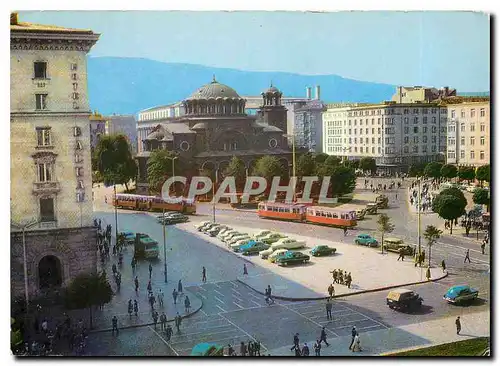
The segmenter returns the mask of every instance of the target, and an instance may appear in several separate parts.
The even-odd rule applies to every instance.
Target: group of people
[[[376,185],[375,185],[367,179],[365,179],[364,184],[364,188],[368,190],[368,184],[373,193],[377,193],[382,190],[386,191],[388,189],[390,190],[395,188],[397,184],[397,189],[401,188],[401,182],[399,182],[391,181],[390,184],[384,184],[380,183]]]
[[[241,341],[240,346],[240,351],[239,355],[242,356],[261,356],[261,344],[259,340],[255,340],[253,341],[249,340],[247,345],[245,342]],[[228,348],[227,353],[228,356],[238,356],[238,355],[234,349],[231,344],[228,344]]]
[[[420,193],[420,211],[427,211],[432,210],[433,195],[430,192],[428,183],[424,183],[422,186],[422,189]],[[410,204],[418,210],[419,201],[418,196],[418,189],[413,187],[418,184],[414,181],[409,189],[411,193],[410,194]]]
[[[332,273],[333,281],[332,288],[334,283],[335,284],[337,284],[345,285],[349,288],[350,288],[352,281],[352,277],[351,272],[344,271],[341,269],[335,269],[329,273]]]

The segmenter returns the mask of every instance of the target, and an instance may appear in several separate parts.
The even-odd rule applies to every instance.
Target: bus
[[[146,234],[136,233],[136,239],[134,245],[134,256],[137,258],[154,259],[158,258],[159,254],[159,247],[158,242],[154,240]]]
[[[150,196],[131,194],[117,194],[113,199],[113,206],[120,208],[147,211],[175,211],[187,214],[196,214],[196,205],[194,201],[183,198],[181,202],[177,203],[170,203],[165,201],[162,197],[156,196]]]

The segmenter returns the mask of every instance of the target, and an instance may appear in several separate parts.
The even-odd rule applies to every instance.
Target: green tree
[[[70,309],[76,309],[89,308],[90,329],[93,327],[92,306],[103,305],[111,301],[113,294],[111,286],[104,273],[99,274],[82,274],[75,277],[65,291],[66,306]]]
[[[297,159],[296,168],[296,173],[297,177],[312,176],[315,174],[316,164],[314,157],[310,154],[307,153],[302,155]]]
[[[439,179],[441,176],[441,169],[443,165],[442,163],[436,162],[430,162],[425,166],[424,173],[425,176],[428,177],[435,179]]]
[[[363,170],[365,172],[369,172],[373,174],[375,174],[377,168],[375,159],[370,157],[364,157],[360,159],[359,164],[359,169]]]
[[[441,234],[442,234],[442,231],[438,229],[434,226],[429,224],[424,232],[424,237],[427,241],[428,249],[429,253],[428,258],[428,262],[429,268],[431,265],[431,250],[432,246],[436,243],[437,239],[439,239]]]
[[[321,164],[325,162],[325,161],[329,156],[328,154],[324,153],[316,153],[314,156],[314,160],[316,164]]]
[[[227,176],[231,176],[235,178],[235,182],[237,191],[241,192],[245,186],[246,176],[246,167],[244,162],[240,159],[235,156],[233,157],[226,169],[225,168],[224,175]]]
[[[164,150],[154,150],[151,154],[147,162],[147,177],[150,190],[155,193],[161,193],[162,187],[166,179],[172,175],[172,160],[171,158],[175,157],[175,153],[170,151]],[[179,159],[176,159],[174,164],[176,169],[174,170],[178,171],[177,164]]]
[[[135,180],[137,175],[137,166],[135,161],[132,156],[131,149],[127,137],[121,134],[112,135],[102,136],[99,140],[94,151],[94,164],[102,177],[106,185],[119,184],[124,184],[128,192],[128,182],[131,180]]]
[[[316,174],[320,177],[329,176],[333,175],[336,168],[340,166],[341,162],[341,158],[334,156],[330,156],[321,164],[316,164]]]
[[[476,177],[476,179],[480,181],[482,187],[485,181],[489,183],[490,181],[490,165],[488,164],[486,165],[484,165],[477,168],[475,173]]]
[[[394,230],[394,226],[391,222],[391,220],[387,214],[383,213],[378,215],[377,224],[378,231],[381,233],[381,250],[383,254],[384,248],[384,236],[386,233],[390,233]]]
[[[351,168],[356,169],[360,168],[359,167],[359,160],[345,160],[343,164],[344,165]]]
[[[258,160],[255,165],[252,174],[255,176],[259,176],[265,178],[268,184],[267,189],[268,191],[270,188],[270,184],[275,176],[281,177],[285,175],[285,169],[277,158],[273,156],[266,155],[259,159]]]
[[[460,179],[469,181],[469,182],[475,179],[475,170],[473,167],[467,166],[460,166],[458,170],[458,176]]]
[[[465,197],[464,193],[458,188],[454,187],[450,187],[443,190],[438,194],[442,196],[450,195],[458,198],[464,206],[465,208],[467,205],[467,200]]]
[[[423,176],[424,174],[424,170],[426,165],[422,163],[418,164],[415,164],[410,166],[409,168],[408,175],[411,177]]]
[[[458,172],[456,166],[455,166],[451,164],[447,164],[442,166],[440,173],[442,177],[449,179],[456,177]]]
[[[489,212],[490,199],[490,195],[488,190],[479,188],[476,188],[473,193],[473,202],[476,204],[482,205],[486,205],[487,207],[487,211]]]
[[[451,195],[440,195],[433,201],[432,207],[434,212],[438,213],[439,216],[445,220],[449,220],[452,221],[450,227],[450,234],[452,234],[453,221],[461,216],[465,213],[465,205],[460,199],[455,196]]]
[[[354,169],[342,165],[334,168],[332,174],[330,174],[330,190],[332,197],[339,197],[354,191],[356,183],[356,177]]]

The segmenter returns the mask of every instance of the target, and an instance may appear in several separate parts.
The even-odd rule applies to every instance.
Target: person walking
[[[346,285],[350,290],[351,287],[352,279],[351,272],[349,272],[346,277],[345,281]]]
[[[248,351],[249,356],[253,357],[254,355],[254,345],[252,341],[250,339],[248,342],[248,347],[247,345]]]
[[[300,349],[299,342],[299,333],[296,333],[293,338],[293,345],[290,350],[292,351],[295,350]]]
[[[137,294],[139,287],[139,281],[137,275],[134,280],[135,287],[135,291]]]
[[[404,248],[400,248],[399,251],[399,256],[397,260],[398,262],[401,258],[402,261],[404,261]]]
[[[332,313],[332,307],[333,305],[331,301],[330,303],[330,299],[327,299],[326,306],[327,321],[328,320],[333,320]]]
[[[191,312],[190,311],[191,306],[189,298],[186,294],[184,302],[185,306],[185,312],[187,313]]]
[[[158,291],[157,297],[159,306],[162,307],[163,307],[164,294],[160,288]]]
[[[170,324],[168,324],[166,328],[166,332],[165,330],[166,336],[166,340],[167,342],[170,341],[173,331]]]
[[[178,288],[177,290],[179,294],[182,294],[183,292],[183,288],[181,280],[179,280],[178,283]]]
[[[202,272],[202,282],[206,283],[206,269],[203,265]]]
[[[471,263],[470,258],[470,251],[471,250],[467,249],[466,254],[464,260],[464,264],[467,260],[470,264]]]
[[[247,352],[247,347],[243,341],[241,341],[240,346],[240,356],[246,356]]]
[[[149,301],[151,308],[152,311],[154,311],[155,298],[152,292],[149,295]]]
[[[135,261],[134,259],[136,258],[132,258],[131,263],[132,272],[135,273],[135,267],[136,269],[135,265]]]
[[[147,289],[148,293],[151,293],[152,291],[152,287],[151,280],[148,281]]]
[[[116,335],[118,335],[118,320],[116,316],[113,316],[112,321],[112,335],[114,335],[116,330]]]
[[[431,273],[430,268],[428,265],[426,272],[426,275],[427,281],[430,281],[431,277]]]
[[[348,232],[348,231],[347,227],[344,227],[343,230],[344,236],[347,236]]]
[[[153,268],[151,263],[149,263],[149,277],[151,280],[152,276],[152,272]]]
[[[133,309],[133,305],[132,300],[131,298],[128,302],[128,313],[130,318],[132,317]]]
[[[353,326],[351,333],[352,338],[351,343],[349,347],[349,349],[350,351],[353,345],[354,345],[354,341],[356,336],[358,333],[356,327],[357,326]]]
[[[167,319],[165,312],[161,312],[163,313],[160,316],[160,322],[161,330],[163,333],[166,329],[166,325]]]
[[[182,318],[177,311],[177,314],[175,318],[175,325],[177,329],[177,333],[180,333],[180,328],[182,320]]]
[[[320,343],[323,342],[325,343],[328,348],[329,344],[327,341],[326,336],[326,330],[324,326],[323,326],[321,331],[320,338]]]
[[[174,287],[174,289],[172,295],[173,296],[174,304],[175,306],[177,298],[178,294],[178,293]]]
[[[359,334],[355,334],[357,335],[354,338],[354,340],[352,348],[352,352],[359,351],[360,353],[361,349],[360,344],[360,339]]]
[[[484,239],[481,245],[481,249],[483,256],[485,253],[485,247],[486,243]]]
[[[460,317],[459,315],[456,319],[455,323],[456,327],[456,333],[458,336],[461,330],[461,322]]]
[[[134,313],[137,318],[138,315],[138,304],[137,300],[134,300]]]
[[[310,355],[310,351],[308,346],[307,343],[304,343],[304,345],[302,349],[302,356],[308,356]]]
[[[261,356],[260,349],[261,349],[261,345],[259,340],[255,339],[254,346],[254,352],[255,356]]]
[[[158,312],[154,310],[153,309],[152,316],[154,324],[154,328],[156,331],[156,326],[158,321],[159,315],[158,317]]]
[[[315,356],[321,356],[321,344],[319,340],[318,339],[314,345]]]
[[[247,267],[245,263],[243,265],[243,273],[244,275],[248,275]]]
[[[442,268],[444,274],[446,270],[446,266],[444,258],[441,263],[441,266]]]

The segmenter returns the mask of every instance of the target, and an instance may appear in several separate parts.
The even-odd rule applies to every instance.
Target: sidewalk
[[[323,345],[321,351],[321,356],[363,356],[386,355],[396,352],[419,348],[473,338],[490,336],[490,311],[485,311],[461,316],[462,324],[462,333],[456,336],[455,317],[450,317],[407,325],[401,327],[384,329],[360,334],[362,352],[353,352],[348,349],[351,342],[351,336],[345,336],[329,339],[330,347]],[[272,356],[292,356],[293,354],[290,350],[291,345],[269,350]],[[314,355],[313,348],[316,339],[301,339],[300,344],[307,343],[311,351],[311,355]],[[318,338],[320,331],[318,328]]]

